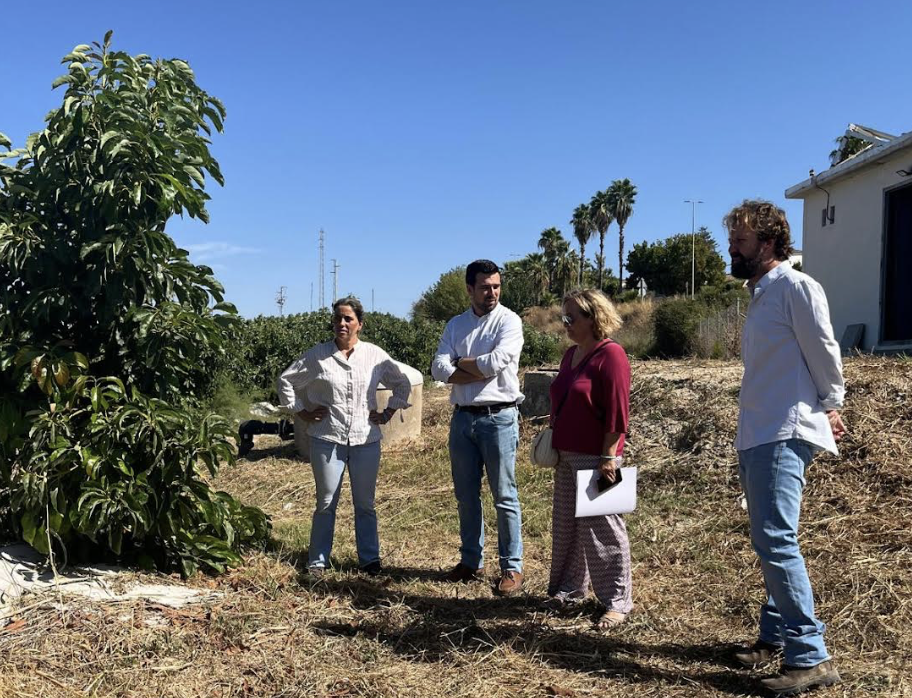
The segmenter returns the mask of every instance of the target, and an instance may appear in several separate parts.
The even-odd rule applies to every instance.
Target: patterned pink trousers
[[[616,515],[575,518],[576,470],[598,468],[599,456],[560,451],[560,461],[555,469],[553,502],[552,559],[548,592],[550,596],[561,595],[572,599],[584,597],[591,581],[596,598],[609,610],[626,614],[632,609],[631,576],[631,564],[627,531],[622,516]]]

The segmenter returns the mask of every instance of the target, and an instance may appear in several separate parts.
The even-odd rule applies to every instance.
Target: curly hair
[[[593,320],[592,332],[597,340],[605,339],[621,327],[623,320],[611,302],[604,293],[596,289],[576,289],[567,293],[562,300],[562,305],[571,300],[576,303],[583,315]]]
[[[771,202],[763,200],[744,200],[741,204],[733,208],[723,219],[723,225],[730,234],[735,229],[745,229],[755,232],[760,242],[775,241],[774,252],[777,259],[781,261],[786,260],[794,251],[790,235],[790,227],[784,211]]]

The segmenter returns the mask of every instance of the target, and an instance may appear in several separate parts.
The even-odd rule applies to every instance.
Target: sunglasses
[[[561,315],[561,321],[565,327],[572,326],[577,318],[573,318],[572,316],[563,314],[565,315]],[[581,313],[581,317],[589,317],[582,313]]]

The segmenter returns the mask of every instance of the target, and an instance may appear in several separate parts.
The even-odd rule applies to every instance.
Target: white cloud
[[[213,241],[209,242],[186,245],[184,247],[191,255],[195,262],[203,262],[246,254],[258,254],[261,250],[257,248],[242,246],[222,241]]]

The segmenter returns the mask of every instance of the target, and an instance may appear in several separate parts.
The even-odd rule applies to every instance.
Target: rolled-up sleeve
[[[447,383],[456,370],[452,363],[456,355],[452,340],[452,320],[445,328],[433,360],[431,368],[431,374],[436,380]]]
[[[508,367],[517,362],[524,343],[522,322],[518,316],[511,314],[506,316],[495,341],[495,348],[491,352],[475,357],[477,367],[481,374],[489,378],[495,376]]]
[[[387,356],[382,365],[382,376],[381,381],[385,387],[389,388],[392,392],[386,407],[393,409],[406,409],[410,407],[409,399],[411,392],[411,383],[409,379],[396,362]]]
[[[277,390],[280,407],[291,413],[296,413],[304,409],[304,404],[298,397],[296,391],[305,387],[312,378],[313,372],[310,359],[309,352],[305,352],[302,356],[289,366],[279,377],[277,383]]]
[[[840,348],[834,337],[829,314],[828,304],[822,287],[813,280],[808,279],[793,285],[789,297],[792,326],[802,354],[816,388],[821,406],[827,411],[841,409],[843,405],[845,392]]]

